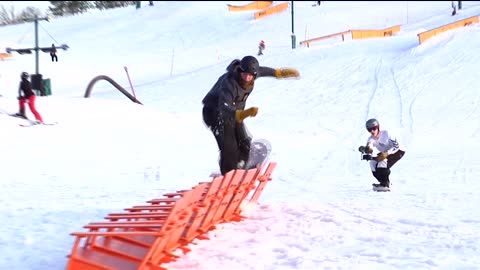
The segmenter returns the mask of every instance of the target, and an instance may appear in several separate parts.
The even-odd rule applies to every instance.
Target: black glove
[[[358,150],[362,153],[366,153],[370,154],[373,153],[373,149],[368,146],[360,146]]]
[[[23,98],[23,96],[18,96],[17,99],[19,100]]]

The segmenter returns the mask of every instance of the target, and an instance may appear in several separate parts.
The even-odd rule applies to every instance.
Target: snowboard
[[[270,154],[272,149],[271,145],[269,141],[264,139],[258,139],[251,142],[250,150],[249,155],[249,159],[245,168],[247,170],[255,168],[258,165],[262,166],[267,160]],[[221,176],[221,172],[212,172],[209,177],[216,177]]]
[[[258,165],[262,167],[267,160],[270,154],[272,149],[271,145],[269,141],[265,139],[256,139],[258,140],[253,140],[251,143],[249,157],[247,164],[245,168],[248,170],[254,168]]]
[[[390,192],[390,188],[388,187],[383,187],[379,186],[381,187],[372,186],[372,190],[378,192]]]

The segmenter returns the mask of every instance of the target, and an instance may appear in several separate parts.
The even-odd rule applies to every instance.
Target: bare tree
[[[32,20],[33,18],[42,16],[42,12],[37,8],[33,7],[27,7],[23,10],[20,13],[16,14],[13,6],[12,5],[8,11],[2,4],[0,12],[0,25],[9,25],[21,23]]]
[[[41,17],[43,16],[41,11],[37,8],[33,7],[28,7],[21,11],[17,17],[17,19],[21,22],[23,22],[30,21],[35,18]]]
[[[16,23],[15,18],[16,18],[13,5],[9,8],[11,9],[7,11],[7,9],[2,5],[1,4],[0,17],[0,24],[3,25],[15,24]]]

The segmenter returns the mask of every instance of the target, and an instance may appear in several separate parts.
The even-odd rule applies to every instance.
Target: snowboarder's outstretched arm
[[[291,68],[279,68],[275,69],[269,67],[261,66],[260,65],[259,70],[257,77],[274,77],[278,79],[285,78],[289,78],[293,77],[297,78],[301,75],[300,74],[297,69]]]

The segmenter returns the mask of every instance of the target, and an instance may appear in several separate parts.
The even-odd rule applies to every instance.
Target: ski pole
[[[128,70],[126,66],[124,66],[124,68],[126,72],[128,80],[132,90],[132,92],[136,102],[138,102],[138,100],[137,100],[135,92],[129,76]]]

